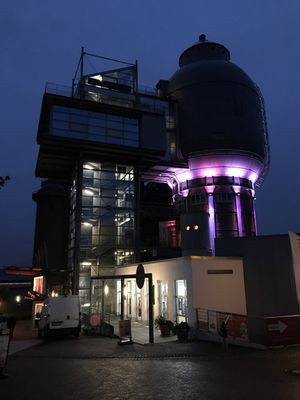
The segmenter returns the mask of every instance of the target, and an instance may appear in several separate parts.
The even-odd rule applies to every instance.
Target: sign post
[[[138,264],[136,272],[136,283],[139,289],[142,289],[144,285],[145,277],[145,273],[144,269],[143,264]]]

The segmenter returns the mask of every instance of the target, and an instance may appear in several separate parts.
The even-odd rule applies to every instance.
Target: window
[[[176,280],[175,283],[175,287],[176,317],[176,322],[178,323],[183,322],[187,322],[187,291],[186,280]]]
[[[133,147],[139,147],[139,126],[138,119],[117,115],[101,113],[74,108],[69,108],[58,106],[53,106],[51,115],[50,134],[65,137],[73,138],[81,140],[88,140],[123,145]]]
[[[159,311],[159,315],[164,316],[162,317],[168,318],[168,286],[166,282],[161,281],[157,281],[158,287],[158,299]]]
[[[216,202],[221,203],[231,203],[233,201],[234,195],[233,193],[221,192],[217,192],[219,193],[215,193],[214,197]]]

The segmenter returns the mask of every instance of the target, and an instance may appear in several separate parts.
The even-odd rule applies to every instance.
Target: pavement
[[[117,339],[81,336],[79,339],[65,338],[45,342],[41,341],[34,346],[14,353],[9,357],[6,372],[9,376],[7,380],[0,380],[0,400],[7,400],[84,400],[191,400],[261,400],[300,400],[300,378],[287,373],[291,369],[300,368],[300,348],[294,348],[263,351],[241,348],[229,347],[229,353],[224,353],[220,344],[205,342],[177,342],[140,345],[136,344],[119,346]]]
[[[19,343],[12,341],[11,345],[14,350],[11,354],[14,357],[49,358],[90,359],[113,358],[163,358],[186,357],[200,357],[210,355],[223,355],[224,352],[221,344],[200,341],[182,342],[177,341],[142,345],[136,343],[119,345],[117,338],[96,337],[91,337],[82,335],[76,341],[73,337],[57,339],[53,339],[46,342],[37,339],[27,341],[27,349],[26,346],[26,341],[22,341],[19,352],[15,346]],[[229,354],[233,355],[254,352],[252,350],[236,347],[238,348],[231,347]],[[34,345],[34,351],[31,350]]]
[[[225,354],[220,343],[200,341],[159,343],[142,345],[138,344],[119,345],[116,338],[95,337],[80,335],[79,340],[71,337],[45,341],[34,338],[35,332],[21,336],[22,327],[11,343],[11,351],[5,372],[9,375],[8,379],[0,380],[0,400],[9,400],[54,400],[165,400],[253,400],[253,398],[267,400],[300,400],[300,377],[288,373],[293,369],[300,369],[300,347],[292,347],[273,350],[261,350],[229,346],[229,351]]]

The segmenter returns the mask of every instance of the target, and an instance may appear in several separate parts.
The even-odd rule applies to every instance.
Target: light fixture
[[[86,266],[90,266],[93,264],[90,262],[85,261],[80,263],[82,264],[80,265]]]
[[[108,285],[105,285],[104,288],[104,294],[107,296],[109,292],[109,288]]]
[[[84,222],[81,224],[87,227],[91,227],[92,225],[92,224],[88,222]]]
[[[18,304],[21,300],[21,297],[22,296],[18,295],[16,297],[16,301]]]
[[[190,230],[190,226],[189,225],[185,227],[185,230],[188,231]]]
[[[93,170],[93,167],[89,164],[84,164],[83,167],[84,169]]]
[[[83,191],[85,195],[94,195],[94,192],[88,189],[84,189],[84,191]]]
[[[132,218],[127,218],[119,224],[120,226],[130,221],[131,219]]]
[[[98,79],[96,80],[102,81],[103,79],[102,75],[98,74],[98,75],[93,76],[93,79]]]
[[[198,230],[199,228],[199,226],[198,225],[194,225],[194,230]]]
[[[82,308],[83,307],[90,307],[90,303],[87,303],[83,304]]]

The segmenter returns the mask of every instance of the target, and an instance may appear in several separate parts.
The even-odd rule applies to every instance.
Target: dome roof
[[[256,90],[255,85],[249,76],[239,67],[230,61],[230,53],[228,49],[221,44],[211,41],[207,41],[205,35],[201,34],[199,38],[199,41],[184,51],[179,58],[179,64],[180,68],[173,74],[169,81],[168,93],[171,94],[178,89],[189,85],[193,85],[205,82],[230,82],[245,85]]]
[[[223,60],[230,61],[230,53],[228,49],[224,45],[214,42],[206,40],[206,36],[203,34],[201,34],[198,41],[190,47],[185,50],[184,51],[179,58],[179,66],[181,67],[188,64],[192,63],[196,61],[207,60]]]

